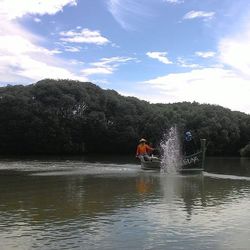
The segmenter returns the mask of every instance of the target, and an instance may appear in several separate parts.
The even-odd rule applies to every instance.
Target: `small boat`
[[[196,172],[203,171],[204,169],[205,154],[206,146],[206,141],[205,139],[201,139],[201,150],[191,155],[185,156],[183,156],[183,158],[178,169],[176,170],[179,172]],[[147,160],[141,158],[141,169],[146,170],[160,170],[161,168],[161,159],[158,157],[154,156]]]
[[[146,160],[144,159],[145,158],[141,159],[141,169],[146,170],[160,170],[161,166],[161,159],[157,157],[153,156],[151,157],[149,157],[151,158]]]

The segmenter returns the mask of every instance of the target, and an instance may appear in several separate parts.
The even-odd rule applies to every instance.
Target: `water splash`
[[[173,173],[177,172],[178,169],[181,165],[182,158],[181,149],[180,139],[178,134],[178,130],[176,126],[173,127],[172,126],[168,132],[164,134],[163,139],[160,144],[160,147],[162,152],[161,163],[161,170],[162,172]]]

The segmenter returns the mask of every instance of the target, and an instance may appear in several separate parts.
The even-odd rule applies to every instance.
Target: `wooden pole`
[[[206,150],[206,139],[200,139],[201,143],[202,158],[202,169],[204,169],[205,154]]]

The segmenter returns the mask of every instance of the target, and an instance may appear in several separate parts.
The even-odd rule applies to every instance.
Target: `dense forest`
[[[181,134],[187,129],[193,132],[196,142],[200,138],[206,138],[208,142],[207,147],[207,154],[215,156],[234,156],[239,155],[250,156],[250,115],[239,112],[234,112],[220,106],[186,102],[171,104],[151,104],[133,97],[123,97],[113,90],[104,90],[91,83],[66,80],[56,80],[46,79],[27,86],[17,85],[0,88],[0,154],[72,154],[95,153],[115,153],[134,154],[137,143],[141,137],[145,137],[154,145],[158,146],[163,135],[171,126],[177,126]]]

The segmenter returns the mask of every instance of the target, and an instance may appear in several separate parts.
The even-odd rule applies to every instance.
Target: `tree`
[[[185,102],[170,104],[151,104],[133,97],[125,97],[112,90],[104,90],[92,83],[67,80],[58,80],[46,79],[27,86],[18,85],[0,88],[0,154],[15,153],[24,154],[32,154],[36,153],[47,154],[66,154],[93,153],[97,152],[104,153],[133,153],[139,138],[145,137],[156,146],[160,143],[162,137],[171,126],[178,126],[181,135],[187,130],[191,130],[196,138],[206,138],[208,142],[207,154],[212,155],[237,155],[241,154],[245,155],[248,150],[247,146],[250,140],[250,116],[240,112],[234,112],[219,106],[214,105]]]

